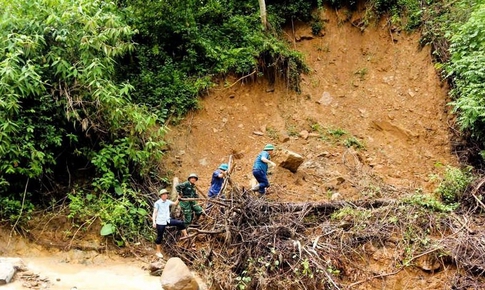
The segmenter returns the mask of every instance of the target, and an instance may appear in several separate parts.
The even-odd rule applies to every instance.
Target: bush
[[[458,122],[462,130],[469,131],[472,136],[485,143],[485,56],[485,5],[483,4],[475,7],[470,19],[464,24],[458,27],[451,39],[451,43],[450,48],[451,58],[447,68],[448,76],[453,77],[454,87],[451,92],[454,99],[451,103],[454,109],[458,114]]]
[[[135,31],[119,18],[117,7],[110,2],[95,0],[82,1],[68,0],[63,1],[27,0],[12,1],[0,0],[1,13],[0,24],[0,128],[0,196],[8,206],[1,214],[5,217],[15,216],[15,211],[20,210],[16,201],[22,198],[22,191],[31,192],[35,202],[42,203],[42,198],[49,198],[52,192],[60,192],[58,185],[72,186],[82,179],[83,185],[90,182],[96,194],[116,195],[116,188],[123,187],[132,190],[157,167],[163,144],[164,127],[160,127],[158,117],[148,112],[146,107],[132,103],[130,94],[134,87],[127,83],[119,83],[113,80],[116,60],[135,48],[132,41]],[[28,188],[24,189],[27,180],[31,181]],[[81,172],[78,168],[89,169]]]
[[[448,166],[443,177],[442,178],[436,191],[444,204],[449,205],[456,205],[461,199],[465,191],[473,180],[472,169],[471,167],[467,167],[463,169]],[[438,176],[434,176],[435,180]]]

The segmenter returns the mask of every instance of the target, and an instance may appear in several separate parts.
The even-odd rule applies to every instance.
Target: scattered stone
[[[414,92],[410,89],[409,88],[408,93],[411,97],[414,97],[416,95],[415,92]]]
[[[386,76],[384,77],[383,78],[383,82],[389,85],[391,85],[394,81],[394,76]]]
[[[148,270],[150,271],[150,275],[155,276],[161,276],[162,274],[163,269],[165,265],[165,263],[159,260],[160,261],[153,262],[149,265]]]
[[[206,158],[201,159],[199,160],[199,164],[202,166],[207,166],[208,164],[208,162]]]
[[[366,115],[368,115],[366,110],[364,109],[359,108],[358,110],[360,114],[360,118],[361,117],[363,118],[368,116]]]
[[[179,258],[175,257],[169,259],[166,264],[163,271],[160,279],[163,290],[198,290],[199,286],[194,276],[184,262]]]
[[[294,152],[288,150],[284,150],[281,155],[284,160],[280,165],[282,167],[289,170],[294,173],[296,172],[299,166],[303,163],[304,159],[302,156]]]
[[[306,130],[304,130],[300,132],[299,135],[300,136],[304,139],[306,140],[308,138],[309,134],[310,133]]]
[[[308,137],[320,137],[320,134],[318,133],[310,133],[309,132]]]
[[[340,193],[336,192],[332,194],[331,197],[331,201],[337,201],[342,199],[342,197]]]
[[[234,97],[235,99],[235,95],[230,95],[229,98],[233,99]]]
[[[253,134],[256,135],[260,136],[264,136],[264,133],[259,131],[253,131]]]
[[[280,138],[278,138],[281,143],[284,143],[290,140],[290,138],[287,134],[283,134],[278,137]]]
[[[326,105],[330,105],[332,103],[333,99],[329,93],[325,91],[322,95],[322,97],[316,102],[319,104]]]
[[[324,151],[320,153],[316,156],[319,157],[326,157],[330,156],[330,153],[328,151]]]

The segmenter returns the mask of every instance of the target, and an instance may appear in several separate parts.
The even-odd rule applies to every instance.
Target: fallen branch
[[[188,235],[184,237],[181,237],[180,240],[184,240],[189,239],[198,235],[201,234],[211,235],[216,234],[224,233],[226,231],[222,229],[220,230],[214,230],[208,231],[210,230],[205,230],[190,228],[191,231],[196,231],[196,233]]]

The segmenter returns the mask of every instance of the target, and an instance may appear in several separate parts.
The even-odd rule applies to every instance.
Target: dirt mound
[[[442,173],[445,165],[456,165],[457,159],[451,153],[447,108],[447,86],[441,82],[432,64],[429,48],[420,49],[418,45],[419,37],[417,33],[409,34],[388,28],[385,21],[362,30],[351,20],[343,22],[334,11],[324,10],[321,15],[326,22],[324,36],[314,37],[308,25],[298,24],[287,32],[288,40],[304,55],[311,72],[303,76],[300,94],[288,89],[282,79],[271,85],[262,77],[251,82],[228,79],[212,90],[201,102],[201,109],[192,113],[180,124],[172,128],[168,134],[170,147],[163,161],[166,171],[183,179],[191,172],[197,172],[200,177],[198,184],[204,191],[208,188],[212,171],[231,154],[236,154],[236,171],[232,177],[240,186],[248,186],[252,177],[251,171],[253,160],[266,143],[273,143],[280,149],[288,149],[301,155],[306,159],[295,174],[278,166],[269,177],[273,187],[270,199],[290,201],[317,201],[327,200],[337,193],[342,199],[372,198],[391,195],[400,195],[420,189],[431,193],[436,186],[429,175]],[[275,155],[277,163],[282,161]]]

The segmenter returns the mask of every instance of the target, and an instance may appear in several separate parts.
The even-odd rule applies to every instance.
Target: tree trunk
[[[260,9],[261,21],[263,26],[263,30],[266,30],[267,28],[267,18],[266,9],[265,0],[258,0],[259,2]]]

